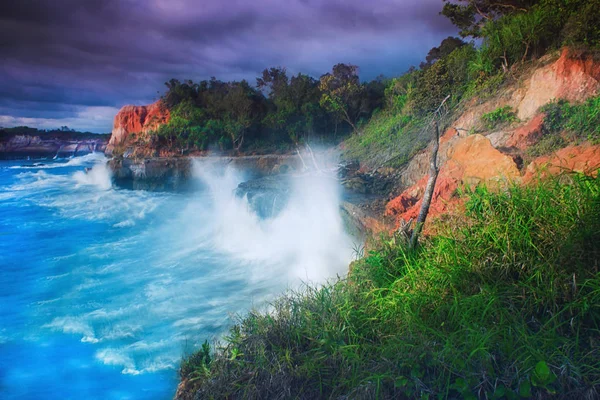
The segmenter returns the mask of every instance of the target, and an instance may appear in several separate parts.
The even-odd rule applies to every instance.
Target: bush
[[[569,16],[562,32],[565,44],[573,46],[582,45],[596,48],[600,47],[600,1],[596,0],[589,0],[585,1],[580,1],[580,8]]]
[[[568,131],[574,133],[580,138],[589,140],[597,144],[600,140],[600,96],[588,99],[584,104],[571,104],[563,100],[555,101],[541,108],[546,114],[544,123],[548,130],[553,133],[557,133],[563,131]]]
[[[439,226],[439,236],[428,238],[417,252],[410,252],[395,238],[385,239],[365,258],[353,264],[347,280],[284,295],[274,303],[269,313],[252,312],[235,326],[210,365],[210,378],[200,378],[197,398],[445,398],[546,398],[557,392],[565,398],[581,398],[598,390],[600,383],[600,345],[597,340],[600,326],[600,180],[575,176],[565,185],[566,177],[530,187],[513,187],[501,193],[493,193],[481,187],[467,194],[466,217]]]
[[[484,38],[484,44],[481,51],[484,59],[492,62],[496,68],[502,67],[506,69],[518,62],[523,61],[532,56],[543,54],[548,45],[548,38],[553,38],[552,32],[556,29],[550,21],[546,10],[536,7],[528,11],[516,14],[503,16],[497,20],[486,23],[482,30],[482,34]]]
[[[482,119],[486,124],[487,129],[494,129],[499,125],[506,124],[518,121],[518,119],[515,113],[510,106],[505,106],[497,109],[491,112],[482,115]]]

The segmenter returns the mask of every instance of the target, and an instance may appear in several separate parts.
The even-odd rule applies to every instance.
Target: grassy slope
[[[451,220],[438,228],[439,234],[427,240],[417,253],[410,253],[394,238],[382,240],[378,249],[353,265],[349,279],[283,296],[274,304],[271,314],[251,313],[231,329],[230,335],[209,361],[206,348],[182,363],[182,377],[192,381],[189,390],[199,389],[198,398],[492,398],[545,397],[553,392],[572,398],[595,398],[600,382],[599,326],[600,322],[600,179],[565,177],[529,187],[514,187],[503,193],[490,193],[483,187],[468,195],[465,218]]]
[[[419,151],[426,146],[431,137],[423,128],[424,124],[421,120],[401,112],[394,113],[383,111],[374,115],[365,126],[360,129],[358,134],[351,135],[344,143],[344,158],[351,160],[357,160],[371,168],[377,168],[383,166],[400,166],[406,163]]]

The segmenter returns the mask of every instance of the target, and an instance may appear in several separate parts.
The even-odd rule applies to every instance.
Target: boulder
[[[600,167],[600,145],[593,145],[585,144],[583,145],[566,147],[550,155],[539,157],[529,164],[526,170],[523,182],[528,183],[536,179],[543,178],[552,175],[558,175],[565,172],[578,172],[592,176],[596,176]]]
[[[537,143],[542,137],[544,133],[544,122],[545,114],[543,113],[538,114],[527,123],[511,132],[505,144],[508,147],[513,147],[522,150],[524,150]]]

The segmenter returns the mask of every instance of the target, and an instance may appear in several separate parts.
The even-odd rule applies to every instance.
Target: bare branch
[[[434,120],[433,125],[435,137],[434,138],[434,144],[430,161],[430,166],[429,177],[424,194],[420,211],[410,241],[409,248],[414,249],[417,247],[419,237],[427,217],[433,196],[435,188],[436,181],[439,173],[439,169],[437,163],[437,156],[439,149],[439,138],[440,138],[438,122]]]

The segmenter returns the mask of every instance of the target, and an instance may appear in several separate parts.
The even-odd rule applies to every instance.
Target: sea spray
[[[225,168],[200,160],[194,160],[194,174],[207,185],[212,201],[212,217],[214,221],[214,243],[217,248],[228,253],[236,259],[262,265],[264,273],[279,273],[297,282],[321,283],[337,275],[344,275],[351,260],[353,244],[351,239],[344,230],[343,223],[340,213],[340,186],[338,181],[327,175],[318,173],[294,174],[285,175],[281,179],[288,180],[285,185],[291,187],[287,203],[273,218],[261,219],[248,203],[247,199],[235,196],[235,189],[244,178],[242,173],[230,167]],[[265,265],[271,265],[275,270],[266,270]]]
[[[73,176],[76,181],[80,184],[87,185],[93,185],[97,186],[100,190],[109,190],[112,186],[111,173],[109,169],[106,164],[105,160],[100,159],[92,168],[88,168],[84,171],[76,171]]]

